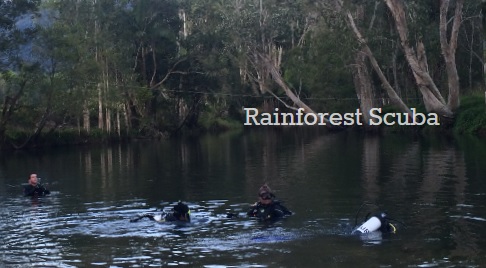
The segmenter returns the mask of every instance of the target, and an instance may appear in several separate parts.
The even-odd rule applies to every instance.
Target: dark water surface
[[[205,267],[486,267],[486,141],[473,138],[422,138],[402,136],[370,137],[347,133],[320,135],[301,132],[255,131],[248,133],[156,142],[134,142],[128,145],[92,148],[76,147],[39,151],[4,153],[0,158],[0,267],[165,267],[170,266]],[[365,201],[376,203],[397,221],[398,233],[361,238],[350,235],[358,208]],[[288,208],[295,212],[293,216],[272,224],[256,222],[243,216],[249,205],[255,201],[258,188],[264,182],[268,183]],[[192,224],[183,226],[157,223],[144,219],[133,223],[128,221],[140,214],[170,207],[179,199],[186,201],[192,208]],[[20,187],[34,171],[53,192],[49,197],[34,199],[22,197]],[[368,206],[360,212],[359,220],[376,207]],[[240,214],[240,218],[226,219],[228,212]]]

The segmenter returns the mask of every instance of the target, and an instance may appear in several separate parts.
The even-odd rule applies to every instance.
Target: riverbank
[[[481,137],[486,137],[486,104],[484,92],[478,92],[473,94],[468,95],[461,98],[461,104],[456,117],[451,120],[440,119],[440,125],[432,125],[426,124],[419,126],[401,126],[396,124],[391,126],[383,126],[372,128],[368,127],[367,132],[388,133],[412,133],[448,135],[469,135]],[[391,107],[385,107],[382,109],[386,112],[397,112],[395,108]],[[421,113],[427,113],[424,106],[417,107],[417,111]]]
[[[19,130],[8,132],[7,136],[2,148],[9,150],[45,147],[53,147],[75,145],[107,144],[125,142],[136,139],[163,139],[173,136],[182,136],[186,135],[197,136],[205,134],[219,134],[225,132],[239,132],[250,128],[244,126],[241,118],[237,119],[228,117],[218,117],[202,116],[199,125],[190,129],[187,128],[181,129],[176,133],[160,132],[138,132],[134,131],[131,133],[106,133],[96,128],[88,133],[77,129],[71,128],[58,129],[44,133],[34,138],[29,137],[31,134],[26,131]],[[445,135],[455,134],[456,135],[473,135],[481,137],[486,137],[486,107],[485,96],[481,93],[475,93],[461,98],[461,105],[456,118],[452,125],[430,126],[381,126],[371,129],[371,132],[386,132],[384,133],[403,132],[424,133],[439,132]],[[303,126],[298,128],[325,128],[317,126]],[[365,127],[353,126],[353,130],[363,130]],[[251,128],[274,127],[276,126],[259,126]],[[337,131],[347,131],[342,128]],[[296,125],[291,128],[297,128]]]

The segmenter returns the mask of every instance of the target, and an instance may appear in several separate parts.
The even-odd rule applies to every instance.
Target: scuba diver
[[[162,213],[157,215],[149,214],[144,214],[134,219],[131,219],[130,222],[136,222],[143,218],[148,218],[153,221],[162,222],[174,222],[189,223],[190,221],[190,211],[189,206],[178,200],[178,203],[172,208],[171,213],[167,213],[163,212]]]
[[[28,183],[24,185],[23,191],[25,196],[30,196],[34,197],[47,195],[51,192],[43,186],[40,182],[40,178],[37,177],[37,174],[31,174],[29,178]]]
[[[357,228],[352,231],[352,234],[364,234],[376,231],[380,231],[383,233],[396,233],[396,227],[388,220],[390,220],[385,212],[380,212],[382,213],[376,213]]]
[[[403,223],[397,220],[390,218],[387,213],[382,211],[373,213],[369,212],[366,215],[362,224],[356,228],[358,220],[358,215],[363,207],[369,205],[379,208],[376,204],[365,202],[360,207],[356,213],[355,218],[355,227],[351,233],[352,234],[366,234],[374,232],[379,231],[384,234],[396,233],[397,229],[395,225],[391,221],[404,225]],[[373,215],[370,217],[368,216]]]
[[[256,203],[251,206],[247,213],[249,217],[257,218],[259,220],[265,221],[272,220],[276,220],[292,214],[286,207],[281,204],[281,202],[275,199],[276,197],[266,183],[265,185],[261,186],[258,193],[259,199]]]

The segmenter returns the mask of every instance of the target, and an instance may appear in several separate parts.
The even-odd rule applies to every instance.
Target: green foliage
[[[31,146],[40,147],[45,147],[58,146],[73,145],[96,144],[114,141],[121,141],[129,139],[124,134],[120,137],[114,133],[107,133],[100,130],[95,130],[88,133],[83,131],[79,133],[79,130],[70,128],[71,129],[60,129],[53,131],[46,131],[33,142]],[[11,129],[6,133],[9,144],[18,146],[27,141],[32,133],[24,129],[17,128],[15,129]]]
[[[301,47],[296,47],[289,52],[284,62],[285,78],[289,85],[299,92],[302,99],[306,100],[308,98],[307,102],[318,111],[322,111],[343,112],[357,107],[358,103],[356,97],[350,65],[353,59],[354,52],[356,48],[356,43],[350,34],[347,30],[337,31],[334,29],[330,29],[328,24],[319,25],[320,30],[312,35],[307,37],[305,44]]]
[[[23,130],[13,129],[11,128],[7,130],[5,134],[8,141],[14,144],[20,144],[27,140],[29,138],[29,134],[27,131]]]
[[[230,1],[222,0],[149,0],[145,1],[123,0],[101,0],[93,1],[62,0],[33,1],[21,0],[0,2],[0,49],[4,55],[0,63],[0,111],[7,111],[0,116],[0,141],[5,132],[15,143],[24,140],[40,126],[42,134],[34,141],[40,143],[43,138],[54,141],[54,133],[58,133],[59,143],[75,140],[107,140],[113,137],[96,127],[99,112],[112,114],[125,112],[131,128],[121,132],[133,135],[154,136],[186,129],[221,129],[240,128],[241,107],[260,107],[265,101],[261,88],[270,89],[281,97],[285,93],[276,85],[256,55],[264,55],[274,61],[281,58],[280,70],[285,81],[300,98],[318,112],[348,112],[359,106],[353,81],[353,66],[359,46],[340,13],[325,1],[261,0]],[[384,2],[367,0],[363,1],[345,1],[345,7],[351,11],[385,74],[402,96],[417,96],[415,83],[402,51],[392,17]],[[405,1],[410,43],[414,46],[421,39],[425,45],[430,73],[441,91],[447,92],[447,83],[438,34],[438,9],[440,2]],[[481,48],[478,11],[479,2],[466,1],[464,11],[465,21],[461,25],[456,59],[462,87],[472,87],[482,78],[479,56]],[[467,97],[460,111],[456,127],[462,132],[473,132],[483,123],[479,106],[469,107]],[[91,132],[79,135],[74,131],[49,131],[60,125],[65,129],[75,129],[87,111],[90,115]],[[381,83],[369,67],[377,97],[382,98]]]
[[[200,122],[202,129],[211,132],[218,132],[232,130],[242,130],[243,126],[242,122],[234,120],[235,119],[225,118],[227,119],[219,118],[215,118],[208,114],[203,114],[200,119]]]
[[[217,132],[229,130],[241,130],[243,127],[243,122],[230,117],[228,115],[227,109],[222,109],[222,107],[215,106],[211,105],[212,106],[207,106],[205,110],[201,112],[201,114],[198,121],[203,130],[213,132]]]
[[[454,127],[454,131],[461,134],[464,133],[469,134],[473,134],[486,131],[486,103],[484,94],[480,93],[477,93],[472,95],[461,97],[461,104],[456,120]]]

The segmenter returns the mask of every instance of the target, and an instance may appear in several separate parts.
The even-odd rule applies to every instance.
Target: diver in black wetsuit
[[[130,220],[130,222],[135,222],[145,217],[150,219],[151,220],[159,222],[172,222],[189,223],[190,221],[190,210],[187,204],[182,203],[184,202],[179,201],[173,208],[171,212],[167,214],[163,213],[158,215],[148,214],[144,214],[134,219]]]
[[[270,188],[266,184],[259,188],[259,201],[252,205],[247,213],[248,217],[253,217],[265,221],[272,220],[276,220],[293,213],[290,211],[278,201],[274,198],[276,197],[272,192]]]
[[[50,191],[40,184],[37,177],[37,174],[31,174],[28,181],[28,184],[24,185],[24,187],[23,191],[25,196],[30,196],[34,197],[38,196],[42,196],[50,194]]]
[[[175,221],[186,222],[190,222],[190,210],[188,206],[180,201],[172,208],[172,213],[168,214],[163,217],[165,221]]]
[[[352,234],[360,234],[373,232],[375,231],[379,231],[383,233],[396,233],[396,229],[395,225],[390,222],[390,217],[389,219],[386,212],[378,212],[380,213],[376,213],[369,218],[363,223],[360,226],[353,230]]]

